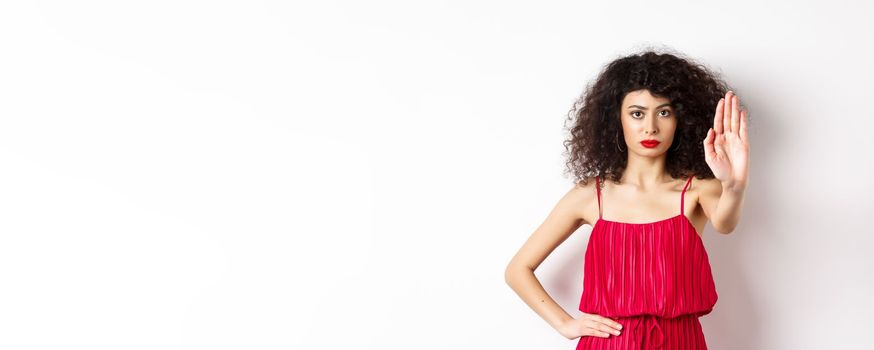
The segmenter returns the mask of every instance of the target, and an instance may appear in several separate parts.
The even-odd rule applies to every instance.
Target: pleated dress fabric
[[[602,216],[600,179],[596,176],[599,211],[599,219],[593,227],[586,250],[584,260],[583,292],[578,310],[611,318],[623,325],[620,336],[611,335],[607,338],[592,336],[580,337],[576,350],[656,349],[698,350],[707,349],[699,318],[711,312],[718,298],[706,250],[699,234],[683,212],[684,195],[693,177],[690,176],[680,196],[680,213],[673,217],[649,223],[628,223],[604,220]]]

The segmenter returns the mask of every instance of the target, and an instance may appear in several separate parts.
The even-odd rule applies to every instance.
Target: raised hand
[[[748,178],[749,148],[747,127],[748,121],[746,110],[739,110],[739,99],[732,91],[728,91],[725,97],[718,102],[714,118],[714,126],[709,129],[706,137],[703,142],[705,153],[705,160],[717,179],[721,181],[724,188],[745,189]]]

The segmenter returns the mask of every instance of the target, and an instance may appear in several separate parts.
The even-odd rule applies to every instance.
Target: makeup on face
[[[657,147],[660,143],[659,141],[655,140],[645,140],[640,142],[642,146],[649,148],[653,148]]]
[[[623,131],[624,135],[635,135],[634,139],[642,148],[654,150],[660,149],[662,141],[668,141],[673,135],[676,122],[672,101],[664,97],[655,97],[649,90],[643,89],[630,92],[624,97],[622,105],[624,113],[627,117],[622,118]],[[633,141],[629,138],[629,143]]]

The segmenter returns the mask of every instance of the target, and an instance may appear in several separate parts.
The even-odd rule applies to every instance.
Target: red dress
[[[718,298],[712,276],[707,254],[699,234],[683,212],[684,195],[692,179],[688,180],[680,196],[680,213],[673,217],[649,223],[624,223],[602,219],[600,179],[596,177],[599,217],[592,230],[585,253],[583,289],[579,310],[610,318],[623,325],[620,335],[603,338],[595,336],[581,336],[576,350],[590,349],[607,350],[630,349],[665,349],[703,350],[707,348],[698,318],[711,312]]]

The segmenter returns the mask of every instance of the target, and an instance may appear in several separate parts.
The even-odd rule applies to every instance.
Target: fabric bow
[[[656,315],[647,314],[642,317],[637,317],[632,319],[633,327],[636,339],[639,343],[641,349],[656,348],[661,348],[664,342],[664,334]],[[657,330],[656,336],[658,340],[655,344],[651,344],[652,337],[650,336],[654,328]],[[641,327],[641,323],[646,323],[646,334],[641,334],[643,327]],[[644,348],[644,344],[649,345],[653,346]]]

